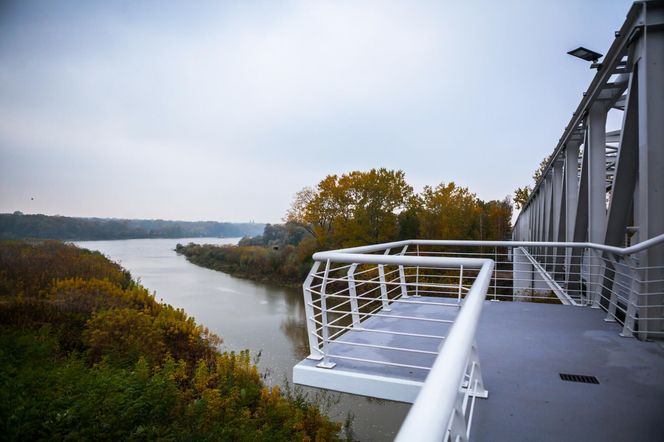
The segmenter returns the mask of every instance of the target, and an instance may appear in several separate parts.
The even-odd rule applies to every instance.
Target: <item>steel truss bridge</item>
[[[515,223],[512,239],[522,241],[541,241],[586,242],[621,247],[640,243],[664,233],[664,66],[664,15],[661,2],[639,2],[634,4],[588,89],[553,152],[541,177]],[[637,255],[639,286],[630,291],[614,289],[616,268],[622,263],[603,260],[601,255],[586,257],[586,264],[594,267],[593,275],[585,284],[585,301],[613,310],[619,308],[626,314],[631,332],[638,330],[642,338],[662,336],[664,331],[662,320],[664,247],[652,247]],[[581,254],[574,252],[565,256],[544,256],[547,270],[555,269],[555,278],[566,288],[579,292],[580,279],[577,274],[582,260]],[[607,113],[613,110],[622,112],[622,128],[606,132]],[[619,295],[628,293],[640,299],[628,300]],[[626,306],[634,306],[637,310],[626,312]]]
[[[311,270],[303,286],[310,355],[294,368],[294,383],[413,404],[397,436],[398,441],[533,440],[663,440],[664,432],[664,293],[664,1],[645,1],[634,3],[602,62],[593,64],[597,71],[514,225],[512,241],[412,240],[317,253]],[[621,128],[607,131],[608,112],[622,113]]]

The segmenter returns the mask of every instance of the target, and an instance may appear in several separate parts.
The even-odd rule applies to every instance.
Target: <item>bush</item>
[[[0,286],[3,290],[0,305],[0,440],[210,440],[245,441],[338,440],[339,425],[329,421],[315,406],[283,395],[277,387],[270,389],[263,384],[248,351],[237,353],[220,353],[217,349],[220,339],[181,310],[155,301],[148,291],[131,280],[126,272],[100,255],[56,242],[26,243],[0,241]]]
[[[88,352],[92,361],[99,362],[103,357],[112,358],[115,365],[124,366],[135,363],[142,357],[154,364],[162,361],[166,349],[162,336],[154,325],[154,317],[133,309],[123,308],[106,310],[94,315],[86,324],[86,329],[83,333],[83,341],[88,348]]]

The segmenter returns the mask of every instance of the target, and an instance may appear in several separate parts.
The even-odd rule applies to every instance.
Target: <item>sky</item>
[[[551,153],[595,72],[586,63],[565,53],[581,45],[605,54],[632,3],[624,0],[490,1],[213,1],[179,2],[157,1],[0,1],[0,212],[44,213],[52,215],[193,220],[280,222],[298,189],[316,185],[324,176],[380,167],[403,170],[415,190],[452,181],[471,190],[482,200],[501,199],[528,183],[542,158]]]

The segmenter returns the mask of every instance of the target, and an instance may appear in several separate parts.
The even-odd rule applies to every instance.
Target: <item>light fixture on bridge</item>
[[[602,66],[598,62],[599,58],[603,57],[603,54],[593,51],[583,47],[579,47],[566,53],[568,54],[584,60],[592,62],[591,68],[595,68]]]

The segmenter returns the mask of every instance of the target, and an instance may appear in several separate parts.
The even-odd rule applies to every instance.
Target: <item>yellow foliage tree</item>
[[[420,231],[422,237],[440,239],[468,239],[476,237],[474,233],[478,226],[478,217],[481,212],[476,196],[466,188],[456,186],[453,181],[448,184],[442,183],[435,187],[425,186],[422,195],[422,208]]]

